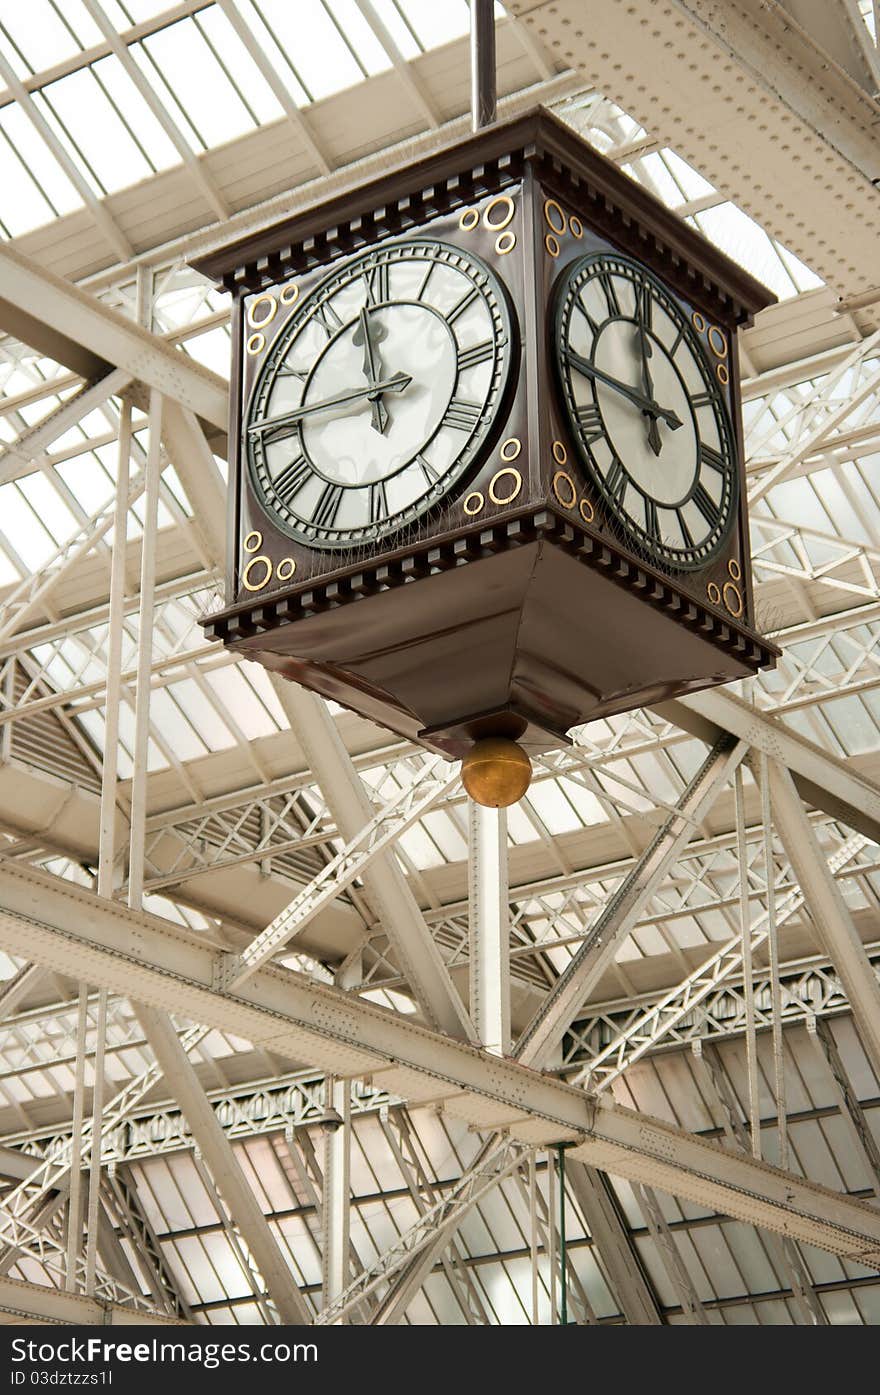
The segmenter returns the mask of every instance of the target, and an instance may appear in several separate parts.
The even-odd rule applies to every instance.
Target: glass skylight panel
[[[235,745],[235,739],[217,711],[194,680],[186,679],[171,685],[169,691],[174,700],[182,710],[209,750],[218,751]]]
[[[224,14],[216,5],[194,17],[194,21],[214,51],[218,61],[225,69],[255,123],[260,124],[280,119],[284,116],[283,109],[249,53]]]
[[[554,779],[535,781],[530,787],[526,798],[550,834],[557,835],[574,831],[582,827],[580,819]]]
[[[0,223],[4,236],[15,237],[51,220],[55,213],[7,133],[4,125],[0,120],[0,181],[4,194],[0,215]]]
[[[404,16],[406,12],[393,0],[369,0],[404,59],[410,60],[418,56],[421,50],[415,32]]]
[[[699,230],[705,234],[723,251],[776,293],[780,299],[790,298],[799,288],[791,275],[781,262],[771,239],[763,229],[734,204],[728,202],[695,215],[694,221]]]
[[[229,667],[210,672],[205,675],[206,681],[229,710],[230,715],[248,740],[253,740],[275,734],[278,728],[241,673],[235,668]]]
[[[109,99],[115,106],[154,171],[166,169],[180,162],[180,155],[158,119],[116,56],[110,55],[92,65],[92,71],[103,86]],[[130,175],[126,182],[130,184],[135,181]]]
[[[5,33],[0,39],[0,47],[20,77],[26,77],[51,67],[79,52],[81,45],[79,40],[64,23],[56,7],[47,0],[29,0],[23,4],[18,0],[4,0],[0,7],[0,22]],[[90,41],[95,42],[93,32]]]
[[[36,473],[18,481],[18,487],[38,516],[57,544],[59,544],[78,530],[78,521],[49,479],[41,473]]]
[[[470,23],[469,8],[464,0],[445,0],[441,5],[434,0],[398,0],[399,7],[405,15],[423,49],[427,50],[452,41],[468,33]],[[503,11],[496,5],[496,17],[502,17]]]
[[[64,215],[84,206],[76,189],[23,110],[18,105],[10,105],[0,110],[0,125],[8,139],[23,160],[56,216]]]
[[[260,0],[259,9],[279,44],[288,54],[304,87],[313,102],[362,81],[363,74],[349,45],[322,0],[299,0],[294,8],[285,0]],[[309,38],[303,43],[303,35]]]
[[[150,175],[153,169],[122,120],[92,70],[87,68],[69,75],[43,89],[42,96],[57,117],[77,149],[83,153],[98,183],[97,192],[114,192]]]
[[[175,99],[185,112],[203,147],[213,147],[254,129],[255,123],[246,106],[193,19],[184,19],[144,39],[143,47],[161,72],[165,85],[174,93]]]

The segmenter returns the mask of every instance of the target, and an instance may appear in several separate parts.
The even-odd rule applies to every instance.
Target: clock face
[[[477,258],[449,245],[416,239],[372,250],[329,273],[283,326],[257,374],[243,422],[243,452],[262,503],[288,533],[314,547],[334,548],[369,544],[408,525],[445,497],[465,475],[492,429],[512,364],[511,324],[505,294],[491,270]]]
[[[615,254],[590,254],[575,262],[564,274],[556,302],[555,351],[565,411],[582,460],[609,513],[623,528],[630,542],[664,568],[695,569],[707,565],[724,544],[736,512],[738,485],[733,432],[722,390],[685,313],[659,281],[638,264]]]

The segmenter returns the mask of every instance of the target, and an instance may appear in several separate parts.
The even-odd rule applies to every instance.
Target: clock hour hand
[[[383,434],[387,429],[389,417],[378,390],[380,366],[376,345],[379,340],[385,337],[386,332],[380,325],[375,332],[371,332],[368,308],[364,306],[360,311],[358,327],[354,330],[353,345],[364,348],[364,371],[371,388],[369,395],[372,411],[371,425],[373,429]]]
[[[643,388],[647,397],[654,401],[654,390],[653,383],[647,358],[652,357],[652,347],[641,316],[637,314],[637,336],[641,353]],[[657,417],[651,413],[644,412],[648,423],[648,442],[655,455],[660,456],[662,446]]]
[[[277,434],[273,435],[273,440],[279,440],[293,433],[300,421],[308,416],[365,398],[369,398],[372,392],[393,392],[398,393],[404,391],[412,381],[411,376],[400,371],[392,377],[378,381],[373,385],[363,385],[340,393],[330,398],[311,403],[307,403],[289,412],[251,424],[247,428],[249,434],[255,435],[270,429],[277,429]]]
[[[626,397],[644,412],[654,417],[664,419],[673,431],[681,426],[682,422],[675,412],[661,407],[634,388],[610,376],[571,349],[566,349],[566,357],[573,367],[583,375],[606,384]]]

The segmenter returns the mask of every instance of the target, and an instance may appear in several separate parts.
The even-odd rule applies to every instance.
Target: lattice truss
[[[863,1201],[880,1196],[880,986],[880,785],[880,500],[872,467],[880,446],[880,335],[845,314],[808,343],[797,318],[829,297],[818,277],[671,148],[652,136],[498,7],[502,110],[542,101],[783,296],[770,359],[758,326],[744,337],[743,373],[754,572],[759,618],[785,651],[777,669],[745,685],[582,727],[569,748],[540,761],[529,794],[488,837],[450,766],[205,644],[197,619],[219,601],[223,558],[228,304],[186,264],[205,241],[261,225],[347,179],[345,165],[406,135],[424,144],[464,113],[465,6],[432,7],[409,0],[316,0],[311,9],[339,63],[338,91],[290,63],[270,0],[189,0],[172,8],[44,1],[62,56],[51,65],[29,57],[27,34],[0,16],[0,161],[18,160],[21,198],[0,261],[0,785],[0,1308],[64,1317],[66,1300],[85,1295],[98,1322],[120,1305],[183,1322],[559,1322],[563,1303],[576,1323],[878,1322],[880,1225]],[[174,62],[208,54],[239,124],[220,136],[174,85]],[[71,102],[110,112],[106,141],[130,142],[143,166],[105,168]],[[194,204],[138,241],[138,219],[160,189]],[[257,1010],[283,1014],[298,991],[322,1014],[311,1039],[307,1019],[259,1026]],[[273,148],[280,172],[244,190],[240,174]],[[366,109],[378,124],[362,148],[354,135]],[[872,8],[852,8],[873,48]]]

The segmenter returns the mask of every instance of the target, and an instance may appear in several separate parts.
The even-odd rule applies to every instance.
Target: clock
[[[549,113],[539,110],[470,135],[207,256],[197,266],[233,295],[227,594],[223,607],[204,619],[206,632],[242,655],[430,749],[461,758],[483,737],[508,737],[532,753],[559,748],[576,725],[755,673],[776,651],[755,631],[739,414],[736,334],[773,296]]]
[[[255,379],[243,421],[243,442],[249,473],[265,511],[293,538],[316,548],[336,549],[373,544],[414,522],[455,489],[490,436],[508,384],[514,350],[507,294],[495,273],[474,253],[440,242],[415,238],[366,252],[324,275],[278,332]]]
[[[588,479],[628,542],[660,567],[691,571],[704,568],[721,552],[735,520],[739,498],[737,461],[732,423],[722,387],[684,309],[655,275],[630,258],[597,251],[574,260],[559,280],[554,317],[554,350],[564,412],[580,461]]]

